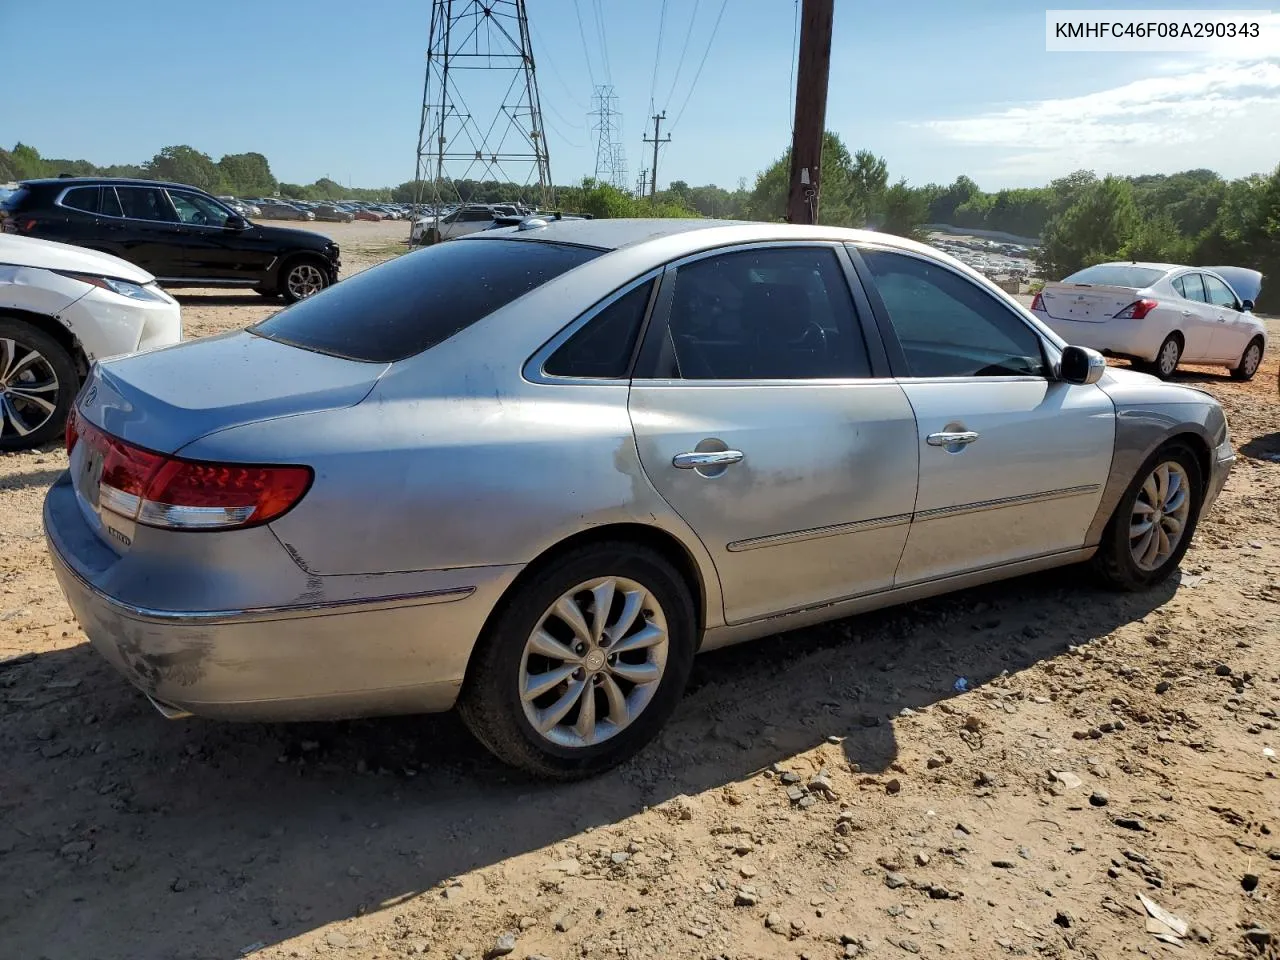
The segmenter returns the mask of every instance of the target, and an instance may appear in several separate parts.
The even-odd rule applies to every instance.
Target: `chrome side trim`
[[[909,523],[913,517],[909,513],[889,516],[765,536],[732,542],[727,545],[729,552],[741,552],[771,546],[820,539],[850,533],[891,527]]]
[[[361,611],[380,610],[455,602],[471,596],[476,590],[475,586],[342,600],[319,601],[251,608],[204,611],[185,611],[165,610],[134,605],[106,594],[92,584],[69,564],[55,549],[50,549],[50,554],[63,570],[78,581],[82,587],[112,607],[120,614],[134,620],[168,625],[195,624],[202,625],[233,624],[326,616],[357,610]]]
[[[205,287],[250,287],[260,285],[261,279],[226,279],[204,278],[160,277],[155,281],[162,285],[167,284],[173,285],[180,284],[187,284]]]
[[[956,516],[989,510],[1093,494],[1100,489],[1100,484],[1086,484],[1077,486],[947,507],[934,508],[915,513],[913,519],[917,521],[925,521],[938,518]]]

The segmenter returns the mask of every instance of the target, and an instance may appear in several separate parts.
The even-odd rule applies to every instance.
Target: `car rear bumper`
[[[1146,361],[1154,361],[1164,338],[1161,332],[1139,320],[1121,320],[1088,321],[1066,320],[1051,317],[1043,311],[1035,311],[1034,315],[1071,345],[1091,348],[1110,356]]]
[[[92,646],[167,715],[195,714],[222,720],[309,720],[448,710],[456,700],[472,648],[494,603],[519,570],[509,566],[418,574],[418,590],[390,594],[370,583],[383,578],[312,577],[314,596],[286,603],[229,609],[169,609],[161,595],[153,603],[115,597],[103,584],[124,580],[113,567],[128,562],[101,542],[83,517],[68,475],[63,477],[46,495],[43,518],[47,544],[59,585]],[[365,581],[364,595],[336,597],[323,581]]]

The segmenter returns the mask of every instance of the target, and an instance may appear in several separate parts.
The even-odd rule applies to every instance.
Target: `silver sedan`
[[[998,288],[950,257],[906,239],[834,228],[704,221],[532,221],[415,251],[349,279],[244,331],[96,365],[69,426],[70,471],[48,491],[43,522],[61,586],[92,644],[166,714],[235,719],[311,719],[458,709],[477,738],[503,760],[544,776],[567,778],[600,771],[642,748],[677,706],[696,652],[1019,574],[1088,560],[1119,589],[1144,589],[1170,576],[1235,460],[1221,407],[1203,391],[1104,366],[1099,354],[1066,344]]]

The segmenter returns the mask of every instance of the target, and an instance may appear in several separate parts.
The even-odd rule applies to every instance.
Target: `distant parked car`
[[[329,205],[321,204],[312,211],[316,220],[334,222],[350,222],[354,219],[354,215],[348,211],[333,205]]]
[[[259,205],[262,212],[261,216],[265,219],[310,221],[316,219],[314,213],[290,202],[271,202]]]
[[[438,242],[489,229],[497,215],[490,205],[468,205],[457,209],[438,219],[430,215],[420,217],[411,225],[410,242],[414,244]]]
[[[156,285],[153,275],[122,259],[81,247],[0,233],[0,452],[39,446],[61,436],[69,409],[90,366],[97,360],[180,342],[183,333],[179,304]]]
[[[336,282],[340,265],[338,245],[319,233],[252,223],[208,194],[188,185],[114,178],[60,178],[23,182],[15,193],[0,203],[0,231],[76,244],[122,257],[158,278],[164,287],[246,286],[266,296],[282,296],[291,303]]]
[[[358,208],[354,215],[355,220],[372,221],[381,221],[387,219],[385,215],[377,211],[364,208]]]
[[[1221,405],[1205,392],[1108,366],[1096,351],[1066,344],[1016,302],[952,258],[900,237],[830,227],[687,220],[601,219],[480,233],[397,257],[245,330],[95,367],[68,431],[69,471],[48,491],[42,516],[52,564],[69,604],[96,650],[168,715],[283,721],[458,708],[476,738],[507,763],[560,780],[595,774],[642,750],[678,706],[697,652],[1025,573],[1092,560],[1104,583],[1137,592],[1168,580],[1221,491],[1235,459]]]
[[[1048,284],[1035,296],[1031,310],[1068,342],[1098,349],[1107,355],[1130,359],[1165,380],[1173,375],[1180,362],[1227,365],[1234,379],[1249,380],[1256,374],[1267,346],[1266,326],[1251,313],[1261,289],[1262,274],[1257,271],[1234,267],[1205,268],[1163,264],[1133,262],[1100,264],[1086,268],[1058,282]]]

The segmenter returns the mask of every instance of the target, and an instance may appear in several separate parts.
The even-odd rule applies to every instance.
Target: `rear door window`
[[[164,191],[159,188],[124,186],[115,188],[125,217],[138,220],[157,222],[176,222],[176,215]]]
[[[1198,302],[1207,302],[1207,300],[1201,278],[1201,274],[1196,273],[1192,273],[1181,276],[1183,295],[1186,299]]]
[[[600,256],[602,250],[540,241],[484,239],[446,242],[409,254],[357,274],[268,318],[249,330],[259,336],[323,353],[366,362],[390,362],[410,357],[443,342],[499,308],[568,271]]]

